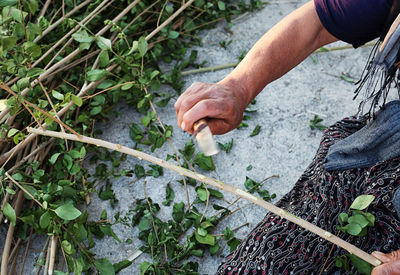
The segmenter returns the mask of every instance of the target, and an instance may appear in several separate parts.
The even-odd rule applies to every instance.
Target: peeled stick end
[[[211,156],[217,154],[219,151],[215,142],[213,136],[207,122],[203,119],[195,123],[194,127],[196,140],[197,140],[200,149],[204,154],[206,156]]]

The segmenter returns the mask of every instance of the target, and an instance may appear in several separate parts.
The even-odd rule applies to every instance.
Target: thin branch
[[[79,142],[91,144],[113,150],[145,160],[185,176],[189,177],[217,188],[234,194],[247,200],[248,201],[260,206],[269,211],[300,226],[348,251],[375,266],[382,264],[378,259],[336,236],[329,232],[324,230],[313,224],[296,216],[289,212],[261,199],[261,198],[253,195],[243,190],[222,182],[222,181],[197,173],[142,152],[117,144],[115,144],[102,140],[83,136],[79,138],[71,134],[65,134],[60,132],[50,131],[43,131],[39,129],[28,128],[28,132],[46,136],[49,136],[64,139],[68,139]]]
[[[37,19],[38,19],[43,16],[44,16],[51,2],[51,0],[47,0],[43,6],[39,14]]]
[[[26,260],[30,245],[30,244],[32,237],[33,231],[33,227],[31,227],[30,233],[29,235],[27,244],[25,250],[22,263],[21,264],[19,275],[22,275],[23,273],[24,267]]]
[[[7,172],[5,172],[5,175],[17,186],[28,196],[40,206],[43,208],[45,207],[38,201],[33,197],[33,195],[28,192],[24,187],[11,177],[9,173]]]
[[[8,265],[9,255],[15,227],[10,223],[5,242],[2,255],[1,264],[1,269],[0,274],[7,274],[7,269]],[[21,209],[24,196],[22,191],[19,191],[17,197],[16,205],[14,210],[17,217],[19,214]]]
[[[58,237],[53,235],[51,238],[50,249],[50,255],[49,264],[48,275],[53,275],[54,271],[54,266],[56,253],[57,243],[57,238]]]
[[[53,30],[67,18],[69,17],[79,10],[83,7],[90,3],[93,0],[86,0],[79,5],[77,6],[64,16],[48,27],[47,29],[43,31],[41,35],[35,38],[33,42],[36,43]]]
[[[189,0],[188,2],[183,5],[173,14],[165,21],[148,35],[146,36],[146,40],[149,40],[156,34],[173,20],[182,12],[195,1],[193,0]]]

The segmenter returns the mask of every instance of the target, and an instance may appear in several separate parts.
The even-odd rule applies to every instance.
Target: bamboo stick
[[[228,192],[232,193],[253,203],[258,205],[267,210],[304,228],[326,240],[333,243],[373,265],[373,266],[377,266],[382,263],[376,258],[353,245],[336,236],[331,233],[320,228],[313,224],[294,215],[289,212],[263,200],[260,198],[240,189],[216,179],[208,177],[198,173],[193,172],[189,170],[153,156],[118,144],[114,144],[103,140],[82,136],[79,138],[75,135],[52,131],[45,131],[38,129],[28,128],[28,132],[41,135],[81,142],[95,145],[113,150],[139,158],[139,159],[148,161],[175,172],[179,173],[181,175],[186,176]]]

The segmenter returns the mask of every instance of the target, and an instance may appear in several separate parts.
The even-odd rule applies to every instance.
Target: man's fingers
[[[400,250],[396,250],[398,251],[393,251],[390,253],[386,254],[378,251],[374,251],[372,254],[372,255],[380,260],[384,263],[386,263],[392,261],[396,261],[394,260],[400,261]]]
[[[391,258],[389,254],[386,254],[379,251],[375,251],[371,253],[373,254],[372,255],[380,260],[381,262],[386,263],[391,261]]]
[[[372,275],[400,275],[400,260],[394,260],[390,262],[389,262],[374,268],[371,274]]]

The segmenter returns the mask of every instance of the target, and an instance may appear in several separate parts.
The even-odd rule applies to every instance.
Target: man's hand
[[[220,83],[212,84],[197,82],[194,83],[180,96],[175,104],[175,109],[177,116],[178,125],[185,131],[193,134],[193,124],[200,119],[207,118],[208,123],[212,133],[215,134],[223,134],[236,128],[240,123],[242,119],[244,111],[247,105],[248,100],[245,95],[245,91],[242,90],[239,85],[233,86],[230,85],[221,81]]]
[[[400,250],[399,250],[386,254],[377,251],[372,253],[372,255],[380,260],[383,264],[379,266],[374,268],[371,274],[372,275],[399,275],[400,273]]]

